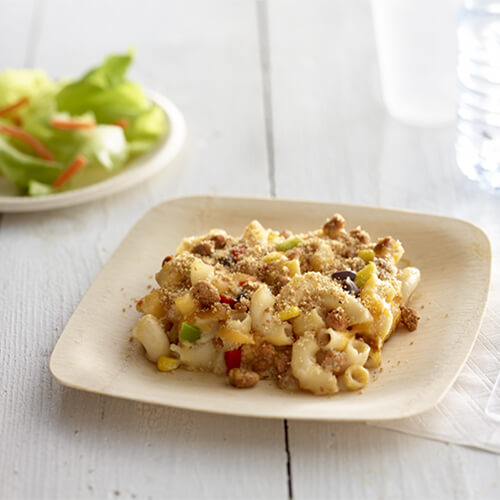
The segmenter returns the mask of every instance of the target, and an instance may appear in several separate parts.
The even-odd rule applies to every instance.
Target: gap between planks
[[[24,63],[25,68],[30,68],[34,67],[36,54],[36,48],[40,41],[43,23],[45,17],[46,5],[46,0],[38,0],[33,10],[32,17],[30,21],[30,31]]]
[[[274,148],[273,125],[272,103],[271,82],[270,49],[269,42],[269,31],[267,5],[267,0],[256,0],[258,34],[262,79],[263,105],[264,110],[266,141],[266,145],[268,160],[268,175],[270,194],[271,198],[276,198],[276,184],[275,165]]]

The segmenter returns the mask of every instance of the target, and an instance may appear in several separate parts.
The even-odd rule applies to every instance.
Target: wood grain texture
[[[62,388],[48,373],[48,360],[59,333],[104,262],[134,222],[153,205],[163,199],[185,193],[208,192],[267,195],[268,189],[255,4],[222,0],[208,3],[202,1],[148,2],[148,8],[136,2],[91,1],[87,2],[47,1],[34,63],[47,69],[53,75],[75,74],[98,62],[106,53],[136,45],[137,59],[134,76],[144,84],[168,95],[183,109],[190,127],[188,144],[176,170],[158,176],[135,189],[97,203],[47,213],[5,216],[0,232],[0,323],[3,329],[0,338],[0,441],[5,452],[0,453],[0,498],[8,498],[240,498],[285,498],[287,481],[282,422],[217,417],[104,398]],[[17,22],[27,21],[32,9],[27,3]],[[0,32],[0,46],[7,44],[6,33]],[[86,34],[84,42],[74,31],[81,28]]]
[[[457,498],[498,498],[499,462],[498,456],[458,446],[434,442],[389,431],[383,431],[360,424],[321,424],[312,426],[307,423],[290,423],[290,444],[292,451],[292,476],[294,480],[295,498],[311,499],[318,498],[355,498],[372,499],[385,498],[430,499]]]
[[[0,36],[3,43],[0,46],[0,55],[1,69],[29,67],[33,64],[33,51],[39,36],[39,28],[42,20],[44,3],[39,0],[3,0],[0,3]]]
[[[372,166],[381,151],[381,134],[380,119],[383,115],[380,101],[375,49],[371,37],[371,23],[367,2],[353,2],[346,10],[344,1],[314,1],[314,9],[298,1],[270,0],[268,8],[270,49],[270,64],[274,145],[277,189],[277,195],[283,197],[308,198],[357,203],[377,203],[378,170]]]
[[[211,0],[127,1],[0,0],[0,67],[30,65],[42,66],[55,76],[74,75],[100,60],[105,53],[135,45],[138,54],[133,76],[168,96],[182,108],[188,123],[188,142],[177,168],[123,194],[85,206],[40,214],[6,215],[0,230],[0,415],[0,499],[77,498],[287,498],[286,451],[282,422],[205,415],[107,398],[63,388],[48,374],[48,358],[59,334],[91,282],[133,223],[154,204],[169,197],[196,193],[270,195],[269,156],[272,152],[277,196],[393,206],[460,216],[482,225],[494,238],[494,253],[498,260],[500,244],[499,199],[481,192],[461,176],[454,163],[453,128],[417,129],[398,124],[386,116],[381,100],[368,1],[317,0],[308,3],[297,0]],[[294,498],[497,498],[500,485],[500,457],[487,453],[357,424],[314,424],[298,422],[289,424],[289,450]],[[263,15],[267,24],[266,47],[262,42]],[[263,87],[262,65],[267,73]]]
[[[464,218],[482,226],[492,238],[494,256],[498,259],[500,244],[498,214],[500,199],[479,190],[462,176],[455,164],[453,147],[454,131],[453,126],[434,129],[414,128],[398,123],[386,114],[381,100],[369,5],[368,1],[352,2],[347,9],[342,1],[317,1],[313,7],[301,1],[269,0],[268,6],[270,57],[270,80],[277,196],[368,204],[428,211]],[[456,446],[434,443],[388,431],[372,430],[360,425],[324,424],[318,426],[289,422],[289,434],[293,487],[296,498],[456,498],[497,498],[500,485],[500,458],[495,455]],[[490,307],[498,307],[498,295],[494,295]]]
[[[3,0],[0,3],[0,41],[4,42],[0,44],[0,69],[28,67],[32,58],[33,48],[36,41],[37,28],[37,15],[41,15],[41,10],[42,4],[36,0],[26,0],[19,2],[16,0]],[[16,49],[13,50],[12,40],[16,40]],[[2,223],[2,214],[0,214],[0,228]]]

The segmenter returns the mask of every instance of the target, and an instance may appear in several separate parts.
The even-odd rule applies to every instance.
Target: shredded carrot
[[[72,120],[56,119],[51,120],[51,126],[58,129],[65,130],[90,129],[94,128],[97,122],[88,120],[87,121],[79,120]]]
[[[6,106],[2,108],[0,108],[0,116],[2,116],[9,113],[14,110],[24,105],[29,103],[29,97],[25,97],[12,104]]]
[[[21,140],[27,144],[39,154],[39,156],[49,161],[55,161],[55,157],[53,155],[40,141],[23,130],[19,128],[13,126],[7,125],[0,125],[0,132],[10,135]]]
[[[12,120],[16,126],[21,127],[23,125],[23,121],[21,117],[18,115],[14,115],[13,117],[12,115]]]
[[[126,129],[129,125],[129,121],[128,118],[124,117],[123,117],[113,123],[113,125],[115,125],[121,127],[122,129]]]
[[[57,179],[53,182],[52,187],[56,188],[60,188],[66,183],[84,167],[88,162],[86,158],[82,155],[78,155],[72,163],[61,173]]]

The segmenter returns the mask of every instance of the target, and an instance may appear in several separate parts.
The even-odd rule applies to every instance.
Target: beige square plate
[[[108,262],[85,296],[63,331],[50,360],[50,370],[56,379],[67,386],[112,396],[194,410],[247,416],[323,420],[377,420],[407,417],[427,410],[437,404],[451,386],[471,350],[479,328],[488,293],[491,261],[491,251],[487,236],[474,225],[457,219],[395,210],[323,203],[205,197],[187,197],[166,202],[154,208],[137,223]],[[146,292],[165,255],[172,253],[183,236],[205,233],[215,226],[239,235],[250,220],[257,218],[267,227],[303,232],[320,227],[326,218],[337,211],[346,216],[348,227],[360,225],[369,231],[373,237],[391,235],[401,240],[406,248],[406,257],[422,271],[422,281],[412,302],[421,312],[420,326],[414,334],[398,330],[387,343],[383,352],[383,372],[360,393],[343,393],[329,397],[317,397],[304,393],[290,393],[278,390],[271,382],[260,382],[254,389],[238,390],[228,386],[225,377],[179,370],[174,373],[161,373],[144,358],[141,345],[129,342],[130,332],[138,316],[131,304]]]

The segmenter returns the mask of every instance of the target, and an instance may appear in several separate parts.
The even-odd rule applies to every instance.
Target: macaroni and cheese
[[[303,234],[266,229],[257,221],[251,221],[240,237],[229,236],[224,230],[214,229],[204,236],[184,238],[175,254],[165,258],[155,278],[159,286],[137,302],[137,310],[143,313],[133,331],[133,336],[141,342],[150,361],[155,362],[160,371],[172,371],[180,367],[228,376],[229,384],[239,388],[253,387],[260,379],[273,379],[281,389],[301,389],[320,396],[362,389],[370,380],[370,369],[380,366],[382,346],[400,322],[410,331],[417,329],[418,315],[407,303],[420,281],[420,271],[414,267],[397,268],[404,251],[401,243],[389,236],[372,241],[369,234],[359,227],[346,231],[344,218],[337,213],[318,230]]]

